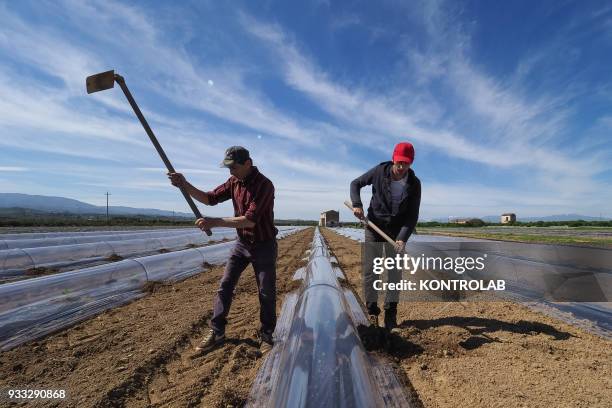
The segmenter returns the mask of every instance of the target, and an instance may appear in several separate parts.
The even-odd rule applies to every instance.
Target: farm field
[[[224,267],[221,263],[181,281],[155,282],[146,285],[146,294],[57,332],[0,352],[0,387],[66,389],[71,406],[90,406],[164,407],[169,406],[236,407],[246,404],[253,383],[266,359],[260,352],[257,336],[259,307],[252,267],[248,267],[239,282],[229,318],[226,343],[204,355],[196,355],[193,348],[207,330],[214,296]],[[404,388],[403,391],[414,407],[455,407],[459,399],[472,407],[515,406],[517,401],[528,407],[570,406],[603,407],[611,400],[612,348],[608,340],[512,302],[445,303],[441,302],[402,302],[398,309],[399,331],[381,343],[367,346],[372,357],[388,363]],[[277,275],[277,313],[281,311],[284,299],[300,285],[291,278],[305,263],[306,252],[311,246],[314,228],[306,228],[280,239]],[[361,294],[360,243],[324,228],[322,234],[347,279],[344,285]],[[57,402],[45,401],[39,406],[56,406]]]
[[[442,227],[424,228],[418,228],[418,234],[439,235],[511,241],[535,243],[590,246],[612,248],[612,228],[606,227],[520,227],[507,226],[509,227],[486,227],[472,228],[464,227],[446,228]]]
[[[150,294],[127,305],[107,311],[90,320],[40,340],[27,343],[0,354],[1,388],[10,386],[65,389],[73,406],[220,406],[238,406],[246,400],[253,379],[261,362],[258,342],[255,335],[259,324],[257,291],[251,266],[245,270],[238,286],[229,319],[226,344],[206,355],[193,358],[193,348],[207,329],[214,296],[224,266],[215,266],[208,271],[177,283],[154,285],[149,288]],[[279,312],[284,294],[292,289],[291,276],[302,263],[303,254],[311,244],[313,229],[309,228],[279,241],[278,281],[277,288],[279,296],[277,306]]]
[[[398,309],[399,334],[392,339],[392,348],[383,348],[378,352],[396,361],[398,375],[408,379],[423,405],[427,407],[455,407],[459,405],[475,407],[514,406],[539,407],[606,407],[612,399],[610,376],[612,372],[612,345],[610,341],[512,302],[469,302],[465,303],[425,302],[400,302]],[[326,229],[323,233],[355,291],[361,293],[361,264],[359,243]]]
[[[6,234],[42,233],[54,233],[63,234],[67,232],[85,232],[96,233],[109,231],[122,232],[127,232],[137,230],[149,231],[158,230],[168,230],[180,228],[190,228],[192,225],[182,226],[119,226],[121,225],[114,226],[66,226],[20,227],[0,227],[0,239],[5,239],[2,237]]]
[[[57,232],[8,234],[0,235],[0,283],[31,278],[37,276],[53,274],[135,258],[201,247],[234,239],[236,235],[233,229],[219,229],[211,237],[207,237],[194,227],[172,229],[108,231],[90,232]]]

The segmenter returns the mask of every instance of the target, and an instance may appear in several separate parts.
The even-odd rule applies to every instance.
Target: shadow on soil
[[[248,338],[226,338],[225,343],[233,344],[233,345],[237,346],[241,344],[244,344],[255,348],[259,348],[261,343],[254,339]]]
[[[414,328],[422,330],[444,326],[452,326],[459,327],[470,333],[470,337],[460,342],[459,345],[466,350],[473,350],[485,344],[499,341],[488,336],[487,333],[502,331],[518,334],[536,335],[541,334],[545,334],[550,336],[555,340],[566,340],[573,336],[569,333],[560,331],[552,326],[542,323],[522,320],[515,323],[511,323],[495,319],[482,318],[476,317],[466,317],[453,316],[427,320],[405,320],[400,325],[401,328]]]
[[[392,333],[381,327],[358,325],[358,332],[362,342],[367,351],[383,351],[389,354],[402,359],[408,358],[422,353],[425,350],[420,346],[407,340],[398,334]]]

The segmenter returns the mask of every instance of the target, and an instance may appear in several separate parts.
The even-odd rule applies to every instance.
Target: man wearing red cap
[[[397,242],[394,249],[398,252],[403,252],[406,242],[414,230],[418,219],[421,196],[421,184],[411,167],[414,160],[414,148],[412,144],[407,142],[397,143],[393,152],[392,161],[382,162],[351,182],[350,190],[352,204],[355,216],[360,219],[364,219],[363,205],[360,196],[360,189],[367,185],[372,185],[372,196],[366,218],[371,221]],[[364,286],[367,309],[372,323],[378,326],[378,317],[380,310],[377,304],[377,294],[373,287],[373,283],[376,278],[371,269],[367,269],[364,274]],[[365,231],[365,249],[364,264],[371,268],[374,258],[383,256],[382,251],[383,245],[378,243],[387,242],[377,233],[368,227]],[[384,324],[386,329],[391,330],[396,327],[397,304],[399,296],[396,291],[386,293]],[[398,282],[401,278],[401,272],[397,270],[389,270],[388,282]],[[394,255],[387,253],[386,257]]]

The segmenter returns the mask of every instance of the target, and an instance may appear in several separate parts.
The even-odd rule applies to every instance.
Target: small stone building
[[[501,215],[501,220],[500,220],[502,224],[507,224],[512,222],[516,222],[516,214],[512,213],[505,213]]]
[[[333,227],[339,225],[339,211],[332,210],[328,210],[321,213],[320,216],[319,226]]]

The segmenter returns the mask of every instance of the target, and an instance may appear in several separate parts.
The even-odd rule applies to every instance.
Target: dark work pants
[[[385,239],[372,230],[366,227],[365,230],[365,251],[364,264],[367,269],[363,271],[364,286],[366,303],[366,307],[369,315],[378,315],[381,311],[376,301],[377,295],[376,291],[373,287],[373,282],[383,276],[374,274],[372,270],[373,261],[375,257],[394,257],[396,253],[392,245],[388,243]],[[397,291],[387,291],[385,294],[385,302],[384,307],[385,311],[396,311],[397,305],[399,299],[399,295]],[[392,269],[388,271],[387,282],[399,282],[401,279],[401,272],[396,269]],[[393,239],[395,234],[382,230]],[[381,243],[376,245],[371,245],[374,243]]]
[[[218,334],[224,333],[232,301],[233,293],[241,274],[245,270],[249,263],[253,265],[259,296],[261,329],[267,333],[273,333],[276,323],[276,264],[278,248],[276,239],[261,242],[251,243],[238,239],[226,264],[214,304],[213,316],[211,320],[211,328]]]

